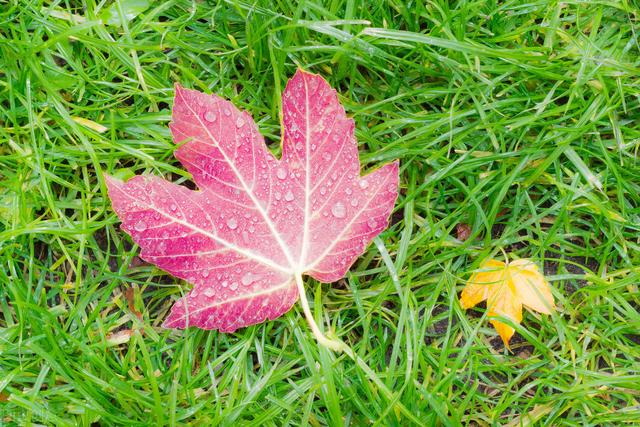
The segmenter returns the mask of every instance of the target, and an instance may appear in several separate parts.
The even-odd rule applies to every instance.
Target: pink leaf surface
[[[181,144],[174,154],[192,175],[199,191],[194,191],[154,176],[137,176],[125,183],[107,176],[108,190],[114,209],[122,221],[122,227],[142,249],[141,258],[194,285],[189,294],[174,305],[163,326],[173,328],[197,327],[228,332],[277,317],[288,311],[299,297],[295,275],[307,274],[322,282],[333,282],[342,277],[375,236],[387,227],[390,213],[397,197],[398,162],[387,164],[365,176],[361,176],[353,120],[347,117],[335,91],[319,76],[298,70],[283,92],[283,155],[280,161],[270,153],[251,116],[220,97],[176,86],[171,128],[174,141]]]

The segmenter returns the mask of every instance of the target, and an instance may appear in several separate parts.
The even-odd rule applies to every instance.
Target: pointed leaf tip
[[[183,86],[178,82],[174,82],[174,93],[176,94],[185,90],[185,87]]]
[[[108,190],[118,187],[124,184],[125,183],[121,180],[111,175],[104,173],[103,172],[103,177]]]

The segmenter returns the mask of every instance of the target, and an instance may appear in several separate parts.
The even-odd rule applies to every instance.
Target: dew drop
[[[215,294],[215,290],[211,287],[207,287],[203,292],[203,293],[205,296],[210,298],[214,296]]]
[[[365,180],[363,179],[359,181],[359,187],[362,189],[366,189],[368,186],[368,182]]]
[[[358,199],[356,198],[352,198],[350,202],[351,206],[354,207],[358,206]]]
[[[255,230],[255,228],[252,224],[248,229],[249,233],[253,233]]]
[[[228,280],[227,282],[226,280],[222,282],[221,285],[223,288],[227,288],[228,284]]]
[[[343,203],[341,202],[336,202],[338,203],[334,204],[331,210],[332,215],[337,218],[344,218],[346,215],[346,209]]]
[[[284,197],[285,199],[285,200],[290,202],[290,201],[294,200],[294,196],[291,190],[288,190]]]
[[[244,126],[245,122],[244,118],[241,116],[237,119],[236,123],[236,127],[238,128],[242,128]]]
[[[322,155],[323,159],[327,161],[331,160],[332,155],[331,154],[330,152],[324,152]]]
[[[234,282],[228,287],[232,290],[236,290],[238,287],[238,283]]]
[[[371,219],[368,219],[367,224],[371,229],[375,229],[377,225],[377,221],[373,218],[369,218]]]
[[[321,187],[320,191],[321,195],[325,195],[327,191],[327,190],[324,186],[322,187]]]
[[[146,230],[147,226],[145,222],[143,221],[139,221],[134,225],[134,229],[139,232],[142,232]]]
[[[248,286],[249,285],[255,281],[255,278],[253,274],[249,272],[250,273],[246,273],[242,278],[241,281],[244,286]]]
[[[352,192],[351,188],[347,187],[345,190],[345,192],[347,195],[351,195],[352,193]]]
[[[208,277],[210,273],[209,274],[209,270],[205,270],[207,269],[203,270],[202,275],[203,278],[207,278]]]
[[[277,191],[274,194],[274,196],[277,201],[281,200],[281,193]]]
[[[283,168],[278,168],[276,172],[277,177],[282,180],[283,180],[287,177],[287,173],[285,169]]]
[[[231,113],[231,111],[229,107],[227,106],[226,105],[223,111],[225,115],[225,116],[229,116]]]
[[[170,206],[170,210],[172,211],[176,211],[177,209],[177,205],[175,204],[171,204]]]
[[[204,119],[209,122],[215,122],[215,121],[217,117],[216,113],[214,111],[208,110],[210,111],[206,111],[204,115]]]
[[[227,221],[227,226],[232,230],[236,229],[238,226],[237,220],[234,218],[229,218]]]

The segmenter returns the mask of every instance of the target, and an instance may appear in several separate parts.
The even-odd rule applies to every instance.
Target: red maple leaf
[[[280,161],[271,154],[250,115],[235,108],[228,100],[176,86],[171,128],[175,143],[182,143],[174,154],[191,174],[199,189],[195,191],[154,176],[137,176],[125,183],[107,176],[109,195],[125,230],[142,249],[141,258],[194,285],[192,291],[174,305],[163,326],[172,328],[198,327],[228,332],[277,317],[288,311],[300,296],[305,313],[316,335],[324,344],[329,345],[313,321],[304,292],[302,274],[307,274],[323,283],[341,279],[374,237],[387,227],[389,215],[397,198],[398,162],[389,163],[361,178],[353,119],[347,118],[335,92],[322,77],[299,70],[283,92],[283,155]]]

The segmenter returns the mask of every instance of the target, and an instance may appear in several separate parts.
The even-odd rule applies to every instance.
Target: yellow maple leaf
[[[494,318],[496,317],[508,318],[514,323],[520,324],[522,317],[522,306],[541,313],[548,314],[555,309],[553,296],[548,282],[535,264],[529,260],[525,259],[516,260],[507,264],[490,258],[482,263],[479,270],[473,273],[463,289],[460,299],[462,306],[466,309],[472,307],[485,300],[487,301],[488,316],[501,337],[506,347],[509,348],[509,341],[514,333],[514,328]]]

